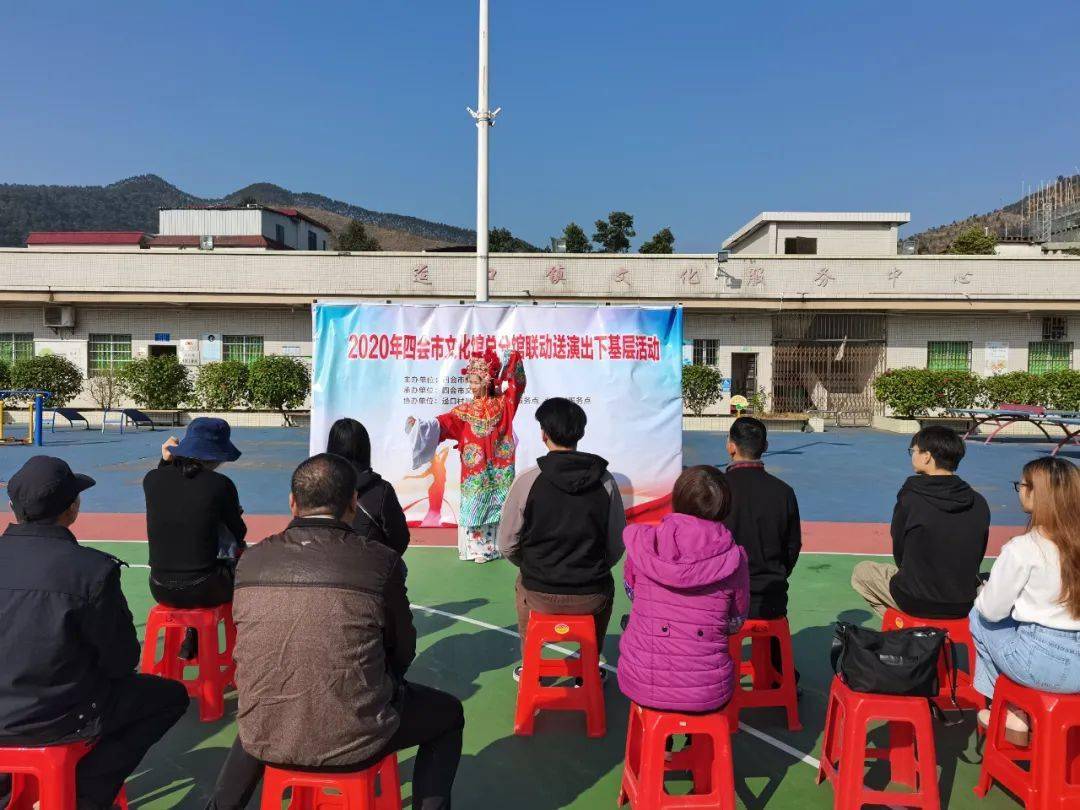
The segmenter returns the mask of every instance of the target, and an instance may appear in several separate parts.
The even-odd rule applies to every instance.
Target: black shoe
[[[184,660],[190,661],[196,658],[198,653],[198,636],[197,631],[192,627],[186,628],[184,638],[179,651],[179,657]]]

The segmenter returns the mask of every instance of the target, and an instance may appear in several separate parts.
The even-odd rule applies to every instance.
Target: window
[[[1063,341],[1067,339],[1067,331],[1066,318],[1059,316],[1047,316],[1042,319],[1042,337],[1043,341]]]
[[[308,230],[308,250],[313,251],[318,250],[318,244],[316,232]]]
[[[784,241],[784,253],[788,255],[817,255],[817,239],[805,237],[787,237]]]
[[[277,224],[275,227],[275,238],[277,242],[284,244],[285,242],[285,230],[283,225]]]
[[[90,334],[88,338],[88,373],[90,377],[102,376],[105,372],[116,369],[130,362],[132,358],[131,334]]]
[[[693,363],[696,365],[702,365],[715,366],[717,362],[717,353],[719,341],[715,339],[693,339]]]
[[[0,334],[0,361],[11,364],[21,359],[34,356],[33,333],[17,333],[5,332]]]
[[[1052,371],[1070,369],[1073,347],[1072,342],[1053,341],[1029,342],[1028,352],[1028,373],[1040,374]]]
[[[934,341],[927,344],[927,369],[933,371],[970,371],[971,365],[971,352],[972,346],[971,342],[955,341]]]
[[[233,360],[248,364],[263,356],[263,337],[259,336],[233,335],[223,335],[223,360],[228,361]]]

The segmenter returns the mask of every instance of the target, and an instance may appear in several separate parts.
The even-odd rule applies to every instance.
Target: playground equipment
[[[43,403],[52,394],[48,391],[27,389],[12,389],[8,390],[0,390],[0,444],[32,444],[38,446],[43,446]],[[7,399],[30,399],[28,418],[28,433],[26,439],[16,439],[4,435],[4,404]]]

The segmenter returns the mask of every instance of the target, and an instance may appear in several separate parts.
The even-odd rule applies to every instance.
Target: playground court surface
[[[513,602],[514,569],[504,561],[481,566],[457,562],[450,532],[419,533],[407,556],[409,592],[420,642],[409,678],[448,690],[464,700],[467,720],[464,753],[455,793],[456,807],[543,810],[614,807],[622,764],[627,708],[613,677],[606,686],[608,734],[602,741],[585,738],[583,721],[575,716],[541,715],[533,738],[514,737],[512,723],[516,687],[510,673],[519,656]],[[835,619],[875,624],[847,583],[854,564],[868,555],[888,552],[887,525],[896,491],[908,470],[907,437],[862,430],[840,430],[823,434],[776,434],[766,464],[797,489],[809,547],[793,577],[790,613],[796,660],[802,675],[801,732],[787,732],[780,710],[753,710],[743,714],[744,728],[733,740],[739,805],[749,808],[831,808],[832,789],[814,784],[829,680],[828,648]],[[140,633],[151,602],[147,586],[146,545],[138,540],[142,506],[141,477],[156,461],[159,446],[168,432],[136,434],[62,433],[47,436],[46,452],[66,458],[75,469],[95,476],[100,485],[87,493],[76,533],[129,563],[122,580]],[[225,720],[200,724],[194,708],[148,757],[127,785],[133,808],[201,808],[206,804],[222,761],[235,736],[235,694],[228,699]],[[289,472],[307,452],[307,432],[299,429],[237,429],[234,436],[245,456],[226,469],[236,482],[256,537],[284,521]],[[1011,484],[1024,462],[1050,452],[1052,444],[1008,440],[988,447],[971,442],[961,471],[990,501],[999,542],[1023,523]],[[997,787],[985,801],[972,795],[980,759],[973,742],[973,716],[959,727],[936,727],[942,806],[993,810],[1020,806]],[[725,462],[723,434],[685,434],[684,464]],[[618,659],[618,618],[630,608],[620,589],[603,655],[612,667]],[[0,479],[6,480],[33,451],[32,447],[0,447]],[[888,776],[883,764],[869,769],[870,782],[881,787]],[[403,779],[410,777],[412,751],[401,756]]]

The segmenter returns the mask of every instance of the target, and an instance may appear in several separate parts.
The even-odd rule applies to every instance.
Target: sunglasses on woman
[[[1012,483],[1014,490],[1018,493],[1022,487],[1026,488],[1031,486],[1029,483],[1022,481],[1013,481]]]

